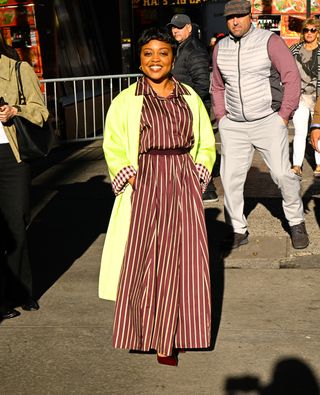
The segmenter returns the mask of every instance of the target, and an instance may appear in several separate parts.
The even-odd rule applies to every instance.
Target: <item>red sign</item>
[[[0,0],[0,6],[18,5],[25,4],[33,4],[35,3],[31,1],[27,2],[29,1],[21,2],[23,1],[9,0]]]
[[[29,4],[21,7],[0,7],[0,27],[23,25],[35,25],[34,10],[34,6]]]
[[[252,13],[271,14],[306,14],[307,10],[307,4],[306,0],[253,0],[252,5]],[[320,13],[320,0],[312,0],[311,3],[311,13]]]

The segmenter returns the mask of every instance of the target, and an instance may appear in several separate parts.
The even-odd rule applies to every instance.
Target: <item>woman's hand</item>
[[[134,176],[133,176],[129,178],[128,182],[131,186],[134,190],[135,181],[136,177]]]
[[[0,107],[0,121],[4,123],[5,123],[10,119],[16,115],[18,111],[17,108],[8,105],[4,105]]]
[[[316,151],[320,153],[320,149],[318,143],[319,145],[320,139],[320,129],[316,128],[318,129],[313,129],[311,132],[311,143],[313,147]]]

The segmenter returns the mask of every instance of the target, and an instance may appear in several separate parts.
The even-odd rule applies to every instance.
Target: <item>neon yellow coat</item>
[[[112,182],[120,170],[127,166],[133,166],[137,171],[138,167],[138,161],[140,126],[140,122],[143,99],[143,95],[135,96],[136,82],[128,88],[121,92],[112,102],[107,114],[105,126],[103,148],[110,176]],[[126,187],[124,191],[116,197],[110,219],[102,255],[99,282],[99,297],[104,299],[115,300],[122,263],[129,230],[131,211],[131,187]],[[191,87],[186,86],[191,95],[183,95],[193,114],[193,123],[194,145],[190,153],[195,163],[199,163],[205,166],[210,173],[216,158],[215,141],[210,119],[200,98]]]

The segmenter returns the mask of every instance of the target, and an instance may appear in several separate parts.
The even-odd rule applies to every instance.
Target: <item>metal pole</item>
[[[309,18],[311,14],[311,0],[306,0],[306,17]]]

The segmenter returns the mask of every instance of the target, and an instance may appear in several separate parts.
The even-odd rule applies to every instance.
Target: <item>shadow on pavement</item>
[[[211,286],[212,315],[211,319],[212,323],[211,332],[211,345],[210,350],[214,349],[216,343],[220,325],[222,312],[224,291],[224,257],[230,254],[230,250],[223,249],[224,241],[231,232],[231,227],[225,223],[217,220],[217,218],[221,210],[216,208],[208,209],[208,207],[205,211],[206,224],[208,236],[210,266]]]
[[[271,382],[265,386],[262,385],[258,376],[246,376],[230,377],[226,379],[225,386],[225,395],[238,395],[247,393],[261,395],[319,395],[320,393],[319,385],[315,376],[311,368],[303,361],[297,358],[287,358],[279,361],[275,366]]]
[[[244,207],[244,214],[247,219],[250,214],[256,207],[260,203],[270,212],[273,217],[278,219],[281,223],[283,229],[290,235],[290,229],[287,221],[284,215],[282,204],[282,198],[253,198],[246,197]]]
[[[309,164],[312,169],[315,169],[316,165],[315,158],[315,151],[310,142],[309,138],[307,138],[305,152],[305,158]]]
[[[280,221],[285,232],[290,233],[290,229],[283,212],[281,192],[273,180],[266,166],[265,171],[261,171],[258,167],[252,166],[248,172],[246,181],[244,187],[244,208],[243,212],[246,218],[248,218],[250,214],[256,207],[260,203],[270,212],[272,216]]]
[[[309,206],[312,199],[314,203],[314,209],[313,207],[315,217],[318,225],[320,228],[320,179],[315,179],[313,184],[306,190],[303,196],[304,208],[305,212],[311,212]]]
[[[78,182],[57,187],[58,192],[35,218],[28,231],[30,252],[34,282],[34,296],[39,299],[72,265],[90,246],[100,234],[106,232],[107,227],[113,204],[114,198],[110,185],[104,182],[105,177],[101,175],[93,177],[86,182]]]
[[[48,156],[44,158],[31,163],[31,177],[34,178],[43,172],[52,167],[63,162],[63,161],[67,159],[74,154],[80,151],[86,147],[91,145],[93,141],[82,141],[84,142],[67,143],[59,145],[53,148],[53,149]]]

